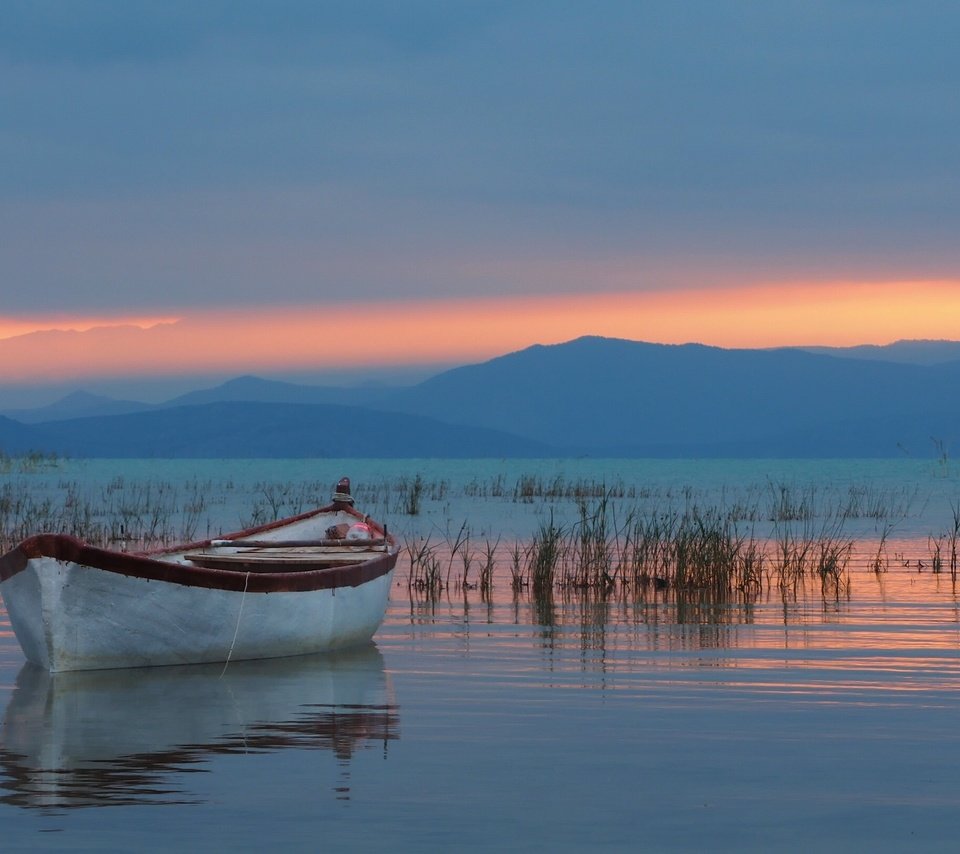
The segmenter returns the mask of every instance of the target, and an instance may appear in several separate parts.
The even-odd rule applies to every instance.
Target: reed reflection
[[[274,753],[287,750],[321,750],[331,752],[339,766],[340,779],[332,794],[337,798],[349,798],[350,759],[356,751],[377,746],[386,752],[388,742],[399,738],[399,717],[379,650],[373,645],[324,656],[232,663],[225,672],[220,664],[51,674],[27,664],[21,669],[7,710],[0,742],[0,803],[52,811],[95,806],[128,805],[166,805],[199,803],[184,774],[207,769],[214,757]]]
[[[717,594],[708,590],[688,590],[654,586],[607,590],[544,587],[536,595],[532,589],[516,591],[507,585],[495,586],[491,593],[458,590],[412,598],[406,619],[425,633],[469,634],[479,607],[485,632],[492,626],[516,626],[518,642],[532,642],[549,655],[553,667],[569,657],[569,663],[592,670],[603,669],[612,657],[619,662],[648,659],[648,654],[691,653],[667,659],[673,667],[698,663],[698,652],[707,652],[711,667],[735,660],[740,667],[747,651],[856,650],[890,648],[956,649],[960,639],[960,612],[950,580],[927,574],[889,572],[878,578],[874,572],[858,568],[851,572],[842,597],[825,596],[821,579],[816,574],[783,588],[774,584],[762,590]]]

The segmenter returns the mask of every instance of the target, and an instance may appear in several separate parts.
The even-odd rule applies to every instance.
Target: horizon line
[[[700,347],[729,351],[767,352],[785,350],[841,352],[863,350],[882,350],[901,345],[960,345],[960,339],[940,338],[901,338],[882,344],[865,343],[848,345],[779,345],[763,347],[726,347],[695,341],[679,343],[632,339],[586,333],[565,341],[546,344],[532,344],[477,361],[425,363],[406,365],[367,365],[351,370],[278,369],[205,372],[184,372],[161,375],[104,374],[80,377],[16,382],[0,382],[0,392],[29,397],[48,398],[46,403],[2,406],[5,411],[40,409],[55,404],[76,393],[87,393],[112,399],[122,399],[102,391],[107,387],[130,388],[137,386],[176,389],[168,396],[147,393],[143,399],[122,398],[134,403],[154,404],[167,402],[192,391],[210,390],[241,379],[251,379],[309,387],[350,389],[373,385],[394,388],[409,387],[451,370],[482,364],[538,347],[560,347],[588,339],[611,341],[665,348]],[[887,362],[917,364],[903,359],[880,359]]]

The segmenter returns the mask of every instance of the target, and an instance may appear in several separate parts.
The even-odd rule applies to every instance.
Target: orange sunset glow
[[[680,292],[607,293],[552,297],[526,297],[237,309],[233,311],[183,310],[177,318],[61,318],[53,322],[0,320],[4,380],[10,381],[192,373],[200,371],[264,371],[479,361],[532,345],[558,343],[587,334],[664,343],[698,342],[716,346],[754,348],[799,345],[842,346],[910,338],[954,338],[960,325],[960,282],[942,282],[850,283],[689,290]],[[23,335],[56,328],[89,334]]]
[[[120,326],[130,326],[146,329],[161,323],[173,323],[179,318],[170,316],[88,316],[53,315],[17,318],[0,316],[0,340],[38,332],[51,331],[68,331],[81,332],[103,327]]]

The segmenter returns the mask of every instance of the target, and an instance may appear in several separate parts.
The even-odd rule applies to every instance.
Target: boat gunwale
[[[353,564],[292,571],[278,562],[276,571],[261,571],[216,569],[172,561],[164,557],[210,546],[213,540],[239,539],[279,529],[326,513],[345,512],[366,522],[379,532],[385,533],[380,525],[345,502],[335,501],[331,504],[301,514],[223,536],[170,547],[138,552],[120,552],[92,545],[68,534],[41,533],[27,538],[0,558],[0,584],[26,569],[31,560],[46,557],[66,563],[140,579],[200,588],[252,593],[301,592],[359,586],[389,573],[395,566],[400,547],[391,535],[386,535],[389,548],[378,556]]]

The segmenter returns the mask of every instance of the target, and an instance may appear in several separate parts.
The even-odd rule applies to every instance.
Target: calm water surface
[[[251,663],[48,676],[25,665],[4,613],[0,613],[0,839],[1,850],[371,850],[688,850],[955,850],[960,827],[960,598],[949,576],[894,565],[882,576],[855,568],[848,597],[824,600],[817,588],[786,599],[773,592],[749,604],[706,605],[651,596],[646,601],[515,598],[502,578],[488,603],[475,592],[412,603],[404,579],[398,581],[384,626],[370,647],[333,656]],[[927,542],[907,536],[891,551],[924,550]]]

